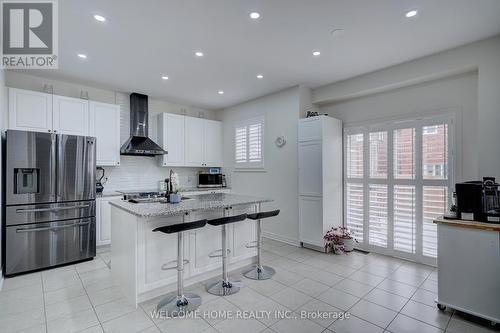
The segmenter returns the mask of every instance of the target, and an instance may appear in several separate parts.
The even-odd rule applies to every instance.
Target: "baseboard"
[[[301,246],[300,241],[296,239],[269,232],[263,231],[262,232],[262,236],[273,240],[285,243],[291,245],[299,247]]]

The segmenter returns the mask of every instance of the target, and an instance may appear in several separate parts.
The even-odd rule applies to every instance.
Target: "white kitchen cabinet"
[[[52,95],[50,94],[26,90],[11,88],[9,88],[9,108],[8,112],[9,118],[9,129],[42,132],[52,132]]]
[[[109,205],[109,201],[114,200],[118,200],[122,198],[121,196],[112,196],[110,197],[102,197],[96,199],[96,245],[99,246],[103,245],[107,245],[111,243],[111,206]]]
[[[200,118],[189,117],[185,117],[185,166],[204,166],[204,119]]]
[[[169,152],[160,159],[160,165],[165,166],[211,167],[221,167],[223,158],[222,123],[218,121],[173,114],[166,113],[158,115],[158,138],[160,146]]]
[[[185,166],[185,116],[181,115],[166,113],[158,114],[158,144],[169,153],[160,157],[160,162],[162,166]]]
[[[89,105],[90,114],[89,112],[90,123],[89,128],[89,135],[96,137],[96,166],[115,166],[120,165],[120,109],[119,105],[110,104],[91,101]]]
[[[89,101],[81,99],[55,95],[53,97],[53,129],[55,133],[74,135],[83,135],[81,136],[89,135]]]
[[[323,236],[329,228],[343,226],[343,192],[342,169],[342,121],[326,116],[319,116],[299,120],[299,139],[298,147],[299,163],[299,238],[304,246],[319,250],[324,248]]]
[[[223,158],[222,155],[222,149],[223,145],[222,138],[222,123],[218,121],[204,119],[204,139],[203,160],[204,166],[213,167],[221,167]]]

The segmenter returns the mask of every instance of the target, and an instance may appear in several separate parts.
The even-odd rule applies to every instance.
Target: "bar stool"
[[[227,254],[231,252],[227,247],[227,241],[226,236],[228,224],[246,220],[247,214],[240,214],[242,215],[229,216],[208,220],[207,223],[213,226],[221,226],[222,249],[209,254],[209,257],[222,257],[222,279],[207,287],[207,292],[214,295],[223,296],[234,294],[238,292],[240,288],[240,281],[229,281],[227,271],[228,261]],[[228,208],[225,208],[224,215],[226,215]],[[213,253],[221,251],[220,255]]]
[[[255,220],[257,221],[257,240],[255,245],[248,244],[246,247],[249,248],[257,248],[257,264],[253,267],[243,273],[246,278],[257,280],[265,280],[271,278],[275,274],[275,270],[268,266],[262,266],[261,263],[262,238],[261,235],[261,219],[277,216],[280,212],[280,210],[275,210],[271,211],[261,212],[246,215],[248,219]]]
[[[153,230],[153,232],[162,232],[168,234],[178,233],[178,241],[177,260],[162,265],[161,269],[164,270],[177,269],[177,295],[166,297],[159,302],[157,306],[157,312],[164,308],[169,316],[177,316],[181,314],[193,311],[201,305],[201,297],[192,293],[184,293],[183,286],[183,272],[185,264],[189,263],[189,260],[184,260],[183,241],[183,232],[185,231],[204,227],[208,223],[206,219],[197,221],[159,227]],[[171,265],[176,262],[176,265]]]

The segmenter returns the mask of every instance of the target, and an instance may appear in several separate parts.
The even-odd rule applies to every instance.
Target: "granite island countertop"
[[[183,200],[182,202],[175,204],[154,202],[156,203],[132,203],[122,200],[116,200],[110,201],[111,205],[136,216],[144,218],[162,216],[169,216],[181,214],[189,212],[220,209],[231,206],[254,204],[273,201],[273,200],[266,198],[234,194],[216,193],[214,194],[206,194],[194,195],[188,200]]]

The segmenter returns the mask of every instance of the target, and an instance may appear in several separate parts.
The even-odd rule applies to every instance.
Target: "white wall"
[[[263,209],[275,207],[281,209],[280,215],[271,221],[262,223],[264,233],[274,238],[298,244],[298,183],[297,179],[298,167],[297,132],[300,107],[300,96],[299,87],[295,87],[219,111],[219,119],[223,121],[224,135],[224,171],[232,188],[233,192],[272,198],[274,203],[263,205]],[[234,170],[234,123],[239,120],[265,115],[264,146],[265,172],[239,172]],[[280,135],[284,135],[287,141],[285,147],[279,148],[273,142]]]
[[[455,125],[457,155],[456,160],[456,181],[473,180],[479,178],[478,134],[476,130],[478,121],[477,102],[477,85],[478,75],[476,71],[463,74],[384,92],[320,106],[320,112],[328,114],[333,117],[343,120],[346,125],[365,122],[375,123],[386,119],[403,118],[408,118],[420,116],[453,112],[457,112],[457,121]]]
[[[11,87],[39,91],[43,91],[44,85],[51,85],[54,94],[79,98],[82,91],[88,92],[89,99],[107,103],[119,104],[121,109],[120,124],[120,136],[122,144],[129,138],[130,130],[129,92],[120,92],[84,85],[74,82],[55,80],[13,71],[6,71],[5,80],[6,86]],[[158,189],[158,181],[168,178],[170,167],[160,167],[156,158],[150,157],[121,156],[121,162],[119,167],[105,167],[106,175],[108,181],[105,185],[105,191],[117,190],[146,189]],[[149,98],[149,137],[157,142],[157,115],[162,112],[181,114],[211,119],[215,119],[216,113],[212,111]],[[195,168],[174,168],[180,177],[181,187],[195,187],[197,183],[196,173],[201,169]]]
[[[477,143],[479,176],[494,176],[500,180],[500,133],[498,129],[500,122],[500,35],[492,38],[466,45],[368,74],[318,88],[313,91],[313,103],[324,104],[395,89],[401,87],[445,77],[453,74],[469,72],[474,69],[478,71],[477,105],[478,109],[478,119],[476,127],[470,130],[477,133]]]

